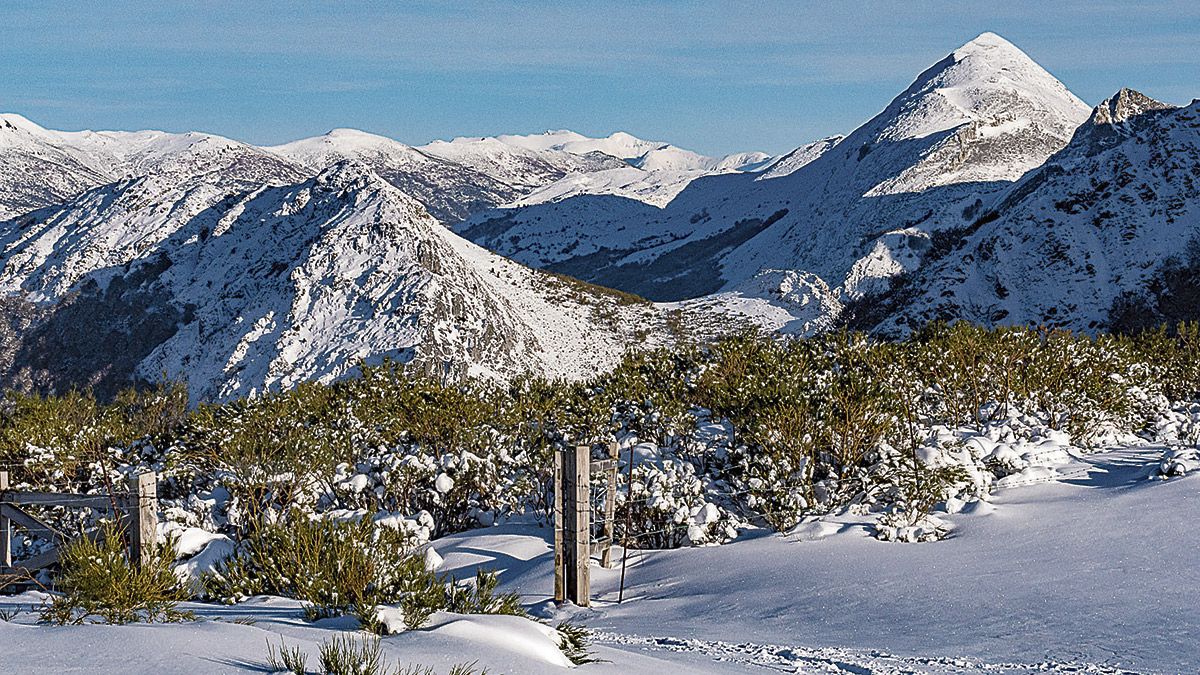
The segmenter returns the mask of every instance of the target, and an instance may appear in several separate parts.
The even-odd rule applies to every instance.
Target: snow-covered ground
[[[949,539],[925,544],[885,543],[871,536],[872,516],[845,515],[802,525],[789,535],[746,534],[730,545],[631,553],[624,603],[615,603],[621,571],[592,568],[593,608],[556,610],[547,599],[553,591],[549,531],[528,522],[457,534],[434,542],[446,569],[467,577],[480,565],[501,571],[502,590],[516,590],[536,615],[555,620],[570,617],[596,631],[595,655],[607,662],[579,666],[584,673],[741,672],[894,673],[1020,672],[1195,672],[1200,665],[1200,531],[1193,526],[1200,514],[1199,481],[1192,475],[1164,480],[1156,478],[1165,448],[1145,445],[1076,456],[1041,474],[1043,482],[1004,487],[956,514],[938,514],[954,526]],[[266,643],[283,639],[310,651],[313,667],[318,643],[355,625],[352,619],[305,624],[296,601],[258,598],[232,607],[193,604],[201,622],[170,625],[48,627],[33,625],[36,595],[0,598],[0,612],[20,612],[9,622],[0,621],[1,672],[75,672],[174,673],[265,672]],[[440,667],[475,659],[493,673],[559,672],[566,667],[539,626],[513,617],[440,615],[426,629],[383,638],[384,650],[399,661]]]

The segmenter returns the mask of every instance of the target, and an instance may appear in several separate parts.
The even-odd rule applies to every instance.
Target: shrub
[[[366,521],[341,522],[329,519],[310,519],[299,513],[281,522],[260,524],[241,542],[238,553],[204,581],[208,594],[227,602],[234,602],[252,595],[271,594],[300,599],[308,603],[306,614],[310,619],[343,614],[360,605],[374,605],[397,600],[409,586],[425,578],[423,557],[412,554],[412,541],[401,532]]]
[[[281,637],[278,648],[267,641],[267,666],[273,672],[288,672],[294,675],[305,675],[307,671],[307,655],[298,647],[288,647]]]
[[[58,584],[62,594],[54,596],[42,610],[41,621],[61,625],[94,622],[113,624],[140,622],[177,622],[193,618],[191,613],[178,610],[176,605],[187,596],[171,568],[174,557],[169,547],[156,547],[148,561],[139,565],[131,563],[121,534],[114,526],[103,528],[98,538],[81,537],[63,548],[61,561],[62,569]]]
[[[591,633],[586,628],[580,625],[564,621],[555,628],[559,638],[559,646],[564,655],[575,665],[597,662],[600,660],[593,656],[589,650]]]
[[[390,675],[398,670],[385,666],[380,639],[373,635],[357,639],[349,634],[342,634],[322,643],[319,648],[319,662],[323,672],[329,675]]]

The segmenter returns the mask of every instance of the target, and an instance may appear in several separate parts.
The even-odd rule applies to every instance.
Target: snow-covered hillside
[[[760,172],[757,180],[766,180],[783,176],[793,173],[813,161],[832,148],[842,140],[842,136],[834,136],[805,144],[769,162]]]
[[[107,346],[101,339],[113,326],[80,334],[67,325],[87,306],[93,321],[144,314],[128,327],[127,372],[150,380],[166,375],[186,380],[197,399],[217,399],[288,387],[309,379],[328,381],[352,371],[360,360],[376,362],[385,356],[419,363],[439,374],[505,378],[526,372],[556,377],[579,377],[614,363],[629,343],[665,336],[661,309],[526,268],[485,251],[446,230],[416,202],[360,164],[343,163],[301,182],[227,194],[225,181],[202,176],[180,186],[173,175],[134,179],[94,189],[64,206],[37,211],[0,226],[0,288],[13,296],[51,305],[23,337],[38,336],[40,345],[85,354],[75,373],[30,375],[36,383],[63,385],[71,381],[94,382]],[[14,374],[29,364],[4,364]]]
[[[465,165],[521,190],[534,190],[571,173],[596,171],[623,167],[627,164],[620,159],[598,152],[579,154],[553,149],[532,149],[506,143],[499,139],[490,137],[474,138],[459,137],[449,141],[435,141],[418,149],[430,155]]]
[[[1125,88],[1098,106],[1069,144],[1028,177],[1007,189],[987,211],[994,215],[956,235],[956,246],[895,291],[882,323],[889,334],[934,318],[959,318],[986,324],[1037,323],[1090,331],[1106,326],[1114,300],[1124,292],[1145,291],[1169,256],[1184,256],[1190,244],[1200,238],[1200,101],[1178,109]]]

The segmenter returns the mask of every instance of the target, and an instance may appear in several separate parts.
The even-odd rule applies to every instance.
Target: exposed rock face
[[[1088,123],[1094,125],[1111,125],[1125,122],[1129,119],[1151,111],[1168,109],[1174,106],[1155,100],[1130,88],[1121,88],[1116,95],[1106,100],[1094,109]]]

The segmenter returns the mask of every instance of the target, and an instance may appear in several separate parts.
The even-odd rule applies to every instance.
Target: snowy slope
[[[269,149],[316,172],[344,160],[352,160],[367,165],[379,176],[424,205],[429,212],[440,220],[450,223],[462,220],[474,212],[508,202],[519,193],[513,187],[470,167],[433,156],[389,138],[350,129],[336,129],[322,136],[296,141]]]
[[[529,264],[548,267],[658,300],[682,300],[736,287],[762,270],[795,270],[814,274],[845,300],[886,287],[889,279],[918,263],[931,232],[970,224],[998,193],[1066,144],[1077,125],[1087,119],[1089,108],[1020,50],[996,35],[986,32],[933,65],[880,113],[837,144],[816,144],[811,162],[802,152],[796,163],[803,166],[767,181],[741,176],[706,178],[689,183],[661,212],[650,217],[634,206],[608,210],[615,215],[600,223],[592,219],[592,199],[566,199],[550,205],[528,207],[499,221],[465,232],[471,239]],[[540,240],[531,255],[530,239]]]
[[[842,312],[842,304],[836,294],[818,277],[812,274],[788,270],[765,270],[729,290],[678,303],[669,303],[668,307],[678,307],[687,311],[693,327],[704,326],[704,331],[711,334],[726,332],[731,321],[740,321],[742,325],[756,326],[764,332],[801,337],[807,337],[834,328],[834,320]]]
[[[130,327],[131,374],[154,380],[163,374],[186,379],[195,398],[220,399],[291,386],[308,379],[327,381],[351,372],[361,359],[376,362],[385,356],[418,363],[438,374],[508,378],[524,372],[576,379],[614,363],[632,341],[663,339],[663,315],[658,308],[531,270],[483,250],[449,232],[413,200],[359,164],[343,163],[301,182],[231,194],[201,178],[181,188],[169,177],[149,176],[95,189],[60,209],[46,209],[0,225],[0,290],[53,306],[36,333],[45,343],[86,355],[104,355],[106,347],[69,330],[81,307],[101,316],[147,315],[143,322]],[[60,373],[64,381],[93,381],[93,372]]]
[[[631,166],[620,168],[571,174],[504,205],[505,209],[510,209],[563,200],[580,195],[614,195],[661,207],[668,203],[693,180],[708,172],[666,170],[648,171]],[[498,217],[498,213],[485,213],[482,217],[486,219]]]
[[[987,324],[1042,323],[1092,331],[1105,325],[1114,299],[1123,292],[1144,290],[1169,256],[1183,254],[1191,241],[1200,238],[1200,101],[1183,108],[1168,106],[1125,88],[1096,108],[1068,145],[1039,170],[1006,191],[992,209],[995,219],[964,231],[960,245],[896,292],[891,315],[883,321],[889,333],[931,318],[960,318]]]
[[[834,136],[803,145],[771,161],[761,170],[758,179],[765,180],[776,178],[790,174],[815,160],[842,140],[842,136]]]
[[[1197,671],[1196,633],[1200,630],[1200,572],[1194,563],[1200,535],[1190,524],[1200,515],[1196,476],[1151,481],[1163,448],[1142,446],[1068,457],[1045,483],[1003,488],[973,509],[943,517],[954,524],[954,536],[936,543],[896,544],[873,539],[863,516],[835,515],[783,535],[750,532],[728,545],[630,553],[622,603],[615,602],[623,571],[591,566],[593,607],[554,609],[551,531],[530,522],[461,533],[432,542],[447,572],[464,579],[481,566],[499,571],[502,591],[515,591],[535,614],[558,621],[567,617],[596,631],[594,653],[602,661],[566,669],[535,624],[511,617],[437,613],[427,628],[382,638],[387,658],[448,670],[452,664],[472,661],[494,673],[730,673],[763,672],[834,673],[990,673],[1001,675],[1044,673],[1181,673]],[[319,644],[357,625],[353,618],[304,622],[301,602],[260,596],[232,606],[186,603],[202,620],[175,624],[58,627],[35,624],[42,594],[28,593],[11,598],[0,596],[0,608],[12,617],[0,623],[6,666],[21,673],[100,672],[148,673],[265,672],[265,642],[301,647],[314,667]]]

